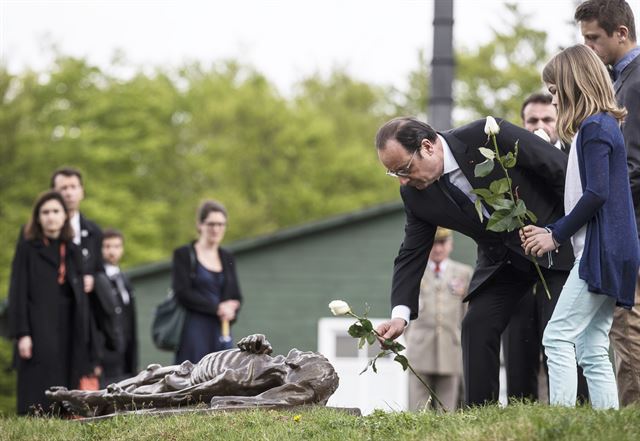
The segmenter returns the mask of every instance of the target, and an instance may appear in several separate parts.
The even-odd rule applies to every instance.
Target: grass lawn
[[[337,410],[325,408],[303,408],[296,412],[267,410],[258,410],[175,415],[171,416],[145,416],[127,415],[105,420],[82,423],[75,421],[44,418],[28,418],[6,417],[0,418],[0,440],[160,440],[164,441],[183,440],[289,440],[447,440],[574,440],[578,441],[601,440],[621,441],[626,440],[640,440],[640,407],[632,407],[617,411],[595,411],[589,408],[560,408],[531,404],[514,404],[506,408],[488,407],[443,415],[426,412],[417,413],[399,412],[391,413],[377,412],[365,417],[357,417]]]

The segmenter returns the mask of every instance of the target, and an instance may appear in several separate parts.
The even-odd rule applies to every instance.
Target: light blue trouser
[[[582,367],[587,381],[592,407],[598,409],[619,408],[616,383],[611,362],[609,358],[609,332],[612,324],[615,305],[615,298],[589,292],[587,283],[579,278],[579,259],[574,265],[560,295],[552,316],[545,329],[543,337],[543,343],[548,360],[550,405],[575,406],[577,389],[576,357],[578,364]]]

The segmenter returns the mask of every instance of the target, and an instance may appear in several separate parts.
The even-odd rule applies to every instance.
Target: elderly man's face
[[[439,141],[430,142],[426,138],[422,142],[421,147],[415,154],[408,152],[396,139],[390,139],[386,143],[383,149],[378,150],[379,161],[391,172],[402,171],[402,176],[397,177],[401,185],[406,185],[414,187],[421,190],[427,187],[437,180],[443,174],[443,161],[442,148],[438,145]]]
[[[557,111],[554,105],[550,104],[531,102],[523,109],[524,125],[525,129],[531,132],[534,132],[539,129],[545,130],[550,139],[550,143],[555,144],[558,139],[556,128],[557,116]]]

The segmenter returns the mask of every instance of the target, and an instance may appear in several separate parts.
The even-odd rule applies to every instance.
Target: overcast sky
[[[255,66],[286,95],[296,81],[314,72],[325,73],[336,67],[342,67],[355,77],[369,82],[404,87],[408,72],[416,67],[418,49],[423,48],[430,54],[432,37],[433,0],[199,0],[109,0],[48,0],[0,0],[0,61],[15,73],[27,67],[42,69],[51,61],[46,47],[53,43],[65,54],[87,57],[91,62],[107,69],[117,48],[124,52],[128,64],[145,68],[153,66],[179,66],[183,61],[198,60],[207,63],[226,58],[233,58]],[[499,27],[507,15],[503,0],[454,0],[454,45],[472,48],[489,39],[491,27]],[[578,42],[579,35],[572,21],[576,0],[518,0],[521,10],[532,13],[531,25],[548,31],[550,50]],[[630,0],[636,17],[640,16],[640,0]]]

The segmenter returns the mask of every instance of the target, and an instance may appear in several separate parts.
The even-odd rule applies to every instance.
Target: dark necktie
[[[612,82],[613,82],[614,84],[617,79],[617,73],[614,68],[614,67],[609,65],[608,67],[607,65],[607,69]]]
[[[445,174],[440,178],[439,182],[442,182],[442,186],[444,190],[448,193],[458,206],[464,213],[477,221],[479,220],[477,212],[474,205],[466,194],[451,182],[449,174]]]
[[[440,278],[441,274],[441,272],[440,263],[435,263],[434,273],[435,273],[436,278]]]
[[[128,291],[126,287],[122,273],[118,272],[114,277],[117,289],[124,305],[130,304],[130,297]]]

